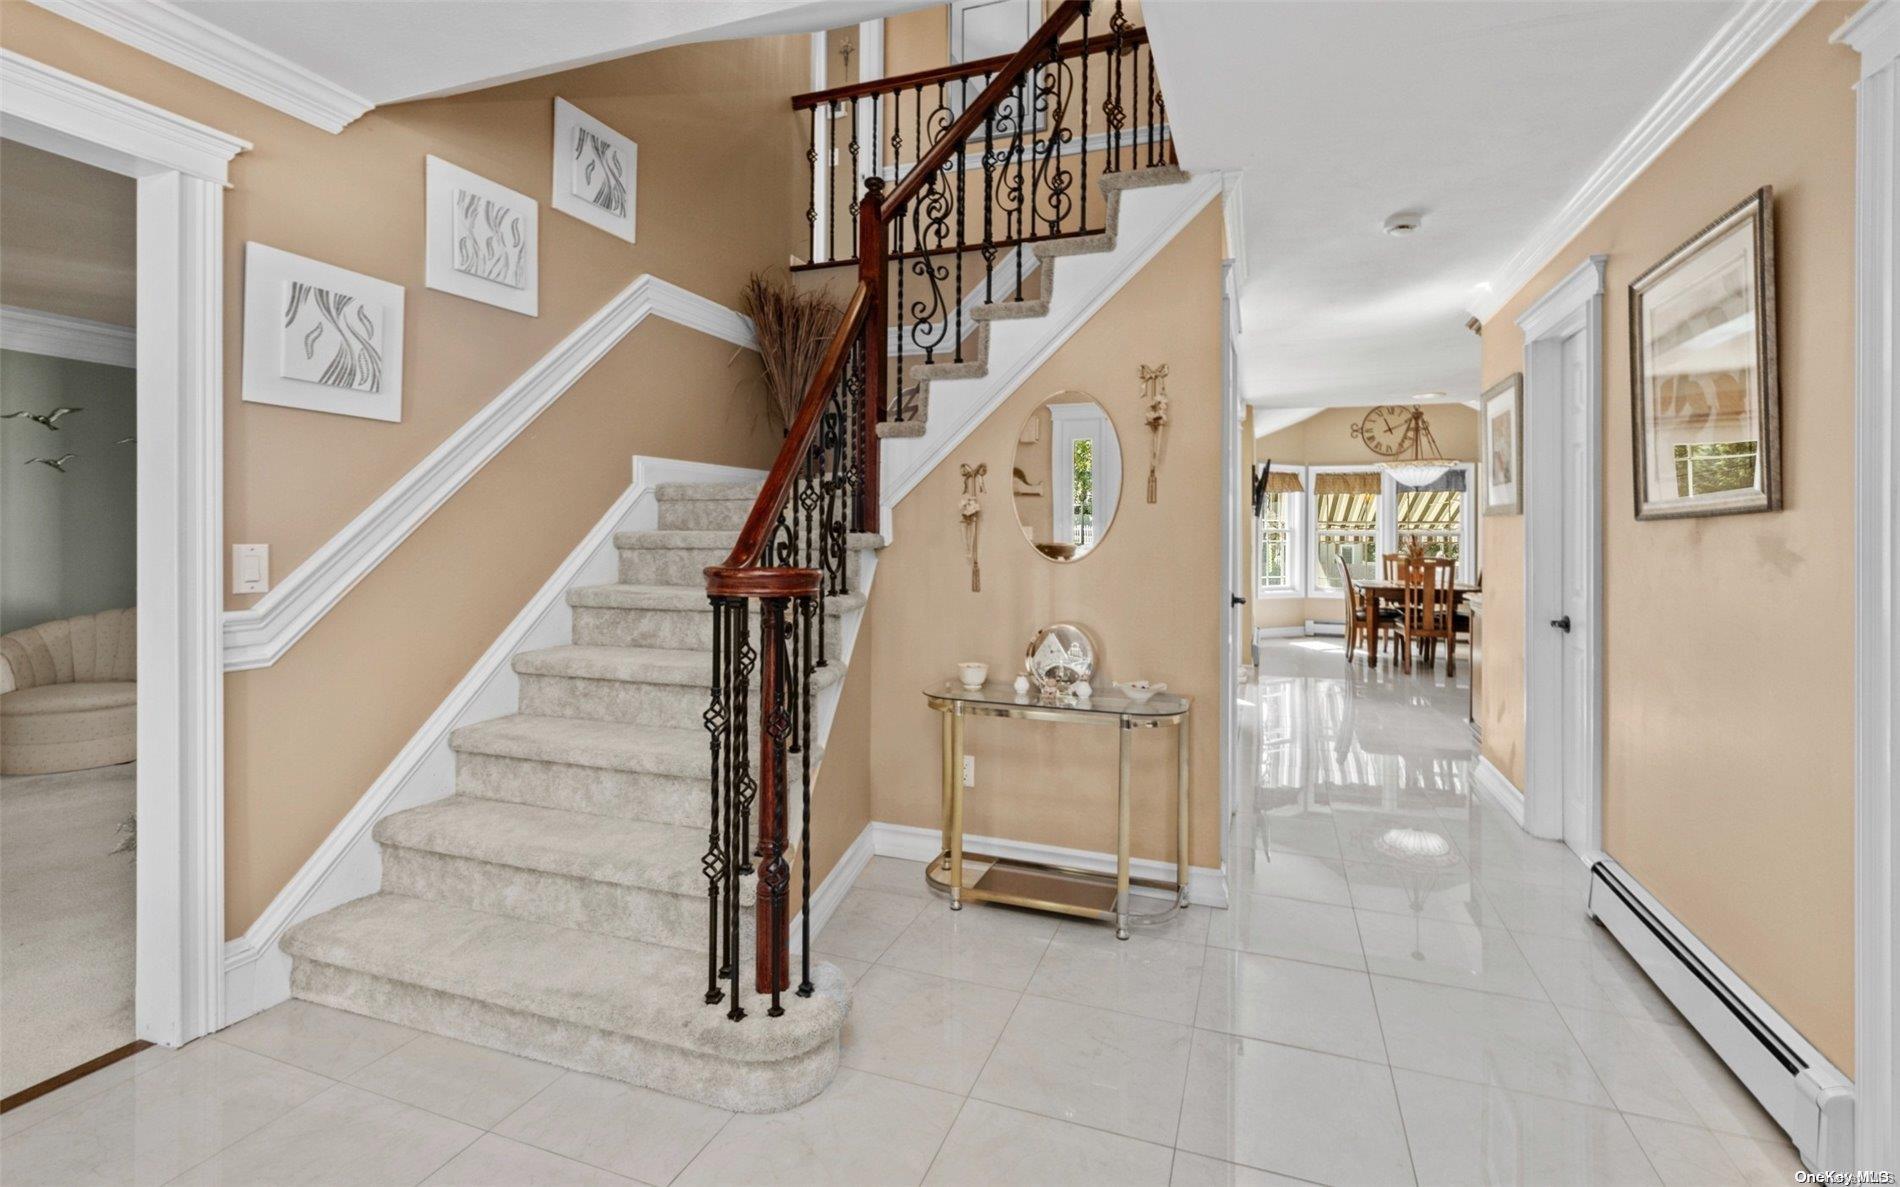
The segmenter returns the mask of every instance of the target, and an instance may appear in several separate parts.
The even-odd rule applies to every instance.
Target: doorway
[[[1535,836],[1561,840],[1582,857],[1592,860],[1601,850],[1602,640],[1600,612],[1601,552],[1602,305],[1604,256],[1592,256],[1518,319],[1525,338],[1524,446],[1526,583],[1526,749],[1525,828]]]

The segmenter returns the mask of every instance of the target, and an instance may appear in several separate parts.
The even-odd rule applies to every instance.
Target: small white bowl
[[[1115,686],[1127,695],[1129,699],[1137,703],[1145,703],[1158,693],[1166,691],[1166,684],[1139,681],[1117,682]]]
[[[976,662],[964,662],[957,665],[959,682],[967,689],[975,690],[982,687],[987,678],[989,667],[986,663]]]

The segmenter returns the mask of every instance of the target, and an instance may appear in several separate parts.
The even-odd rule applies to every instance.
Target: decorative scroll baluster
[[[851,163],[850,186],[850,196],[848,207],[852,236],[852,253],[854,257],[860,252],[858,217],[860,206],[858,195],[859,179],[863,172],[860,162],[860,139],[859,135],[860,113],[864,100],[855,97],[852,101],[851,132],[848,148]]]
[[[996,197],[995,188],[994,111],[988,111],[983,118],[985,128],[983,162],[984,173],[983,240],[982,254],[985,262],[985,303],[994,303],[993,277],[997,248],[993,230],[993,219]]]
[[[818,255],[816,202],[818,190],[817,165],[818,160],[817,143],[817,108],[813,107],[810,114],[809,139],[805,156],[808,163],[808,203],[806,213],[806,220],[808,224],[808,259],[815,263],[819,262]]]

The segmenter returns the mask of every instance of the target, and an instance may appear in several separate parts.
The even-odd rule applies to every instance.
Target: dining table
[[[1376,669],[1379,639],[1379,611],[1384,603],[1389,602],[1402,609],[1405,586],[1402,581],[1382,578],[1355,579],[1355,585],[1365,601],[1366,620],[1361,623],[1361,629],[1368,632],[1368,667]],[[1476,583],[1454,582],[1450,588],[1452,614],[1457,614],[1465,598],[1479,593],[1480,587]]]

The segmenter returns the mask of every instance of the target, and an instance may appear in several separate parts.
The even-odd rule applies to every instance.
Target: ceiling
[[[132,179],[13,141],[0,141],[0,304],[122,326],[134,325],[136,304],[136,182]]]
[[[1186,168],[1240,170],[1245,277],[1241,298],[1241,388],[1249,402],[1290,408],[1396,402],[1423,391],[1469,401],[1480,391],[1480,342],[1465,326],[1474,289],[1498,273],[1580,187],[1741,6],[1736,0],[1384,3],[1338,0],[1151,0],[1145,5],[1181,162]],[[1402,210],[1423,214],[1421,229],[1403,238],[1384,234],[1384,220]]]
[[[171,7],[280,56],[374,105],[469,90],[685,42],[815,31],[926,6],[930,0],[175,0]]]

